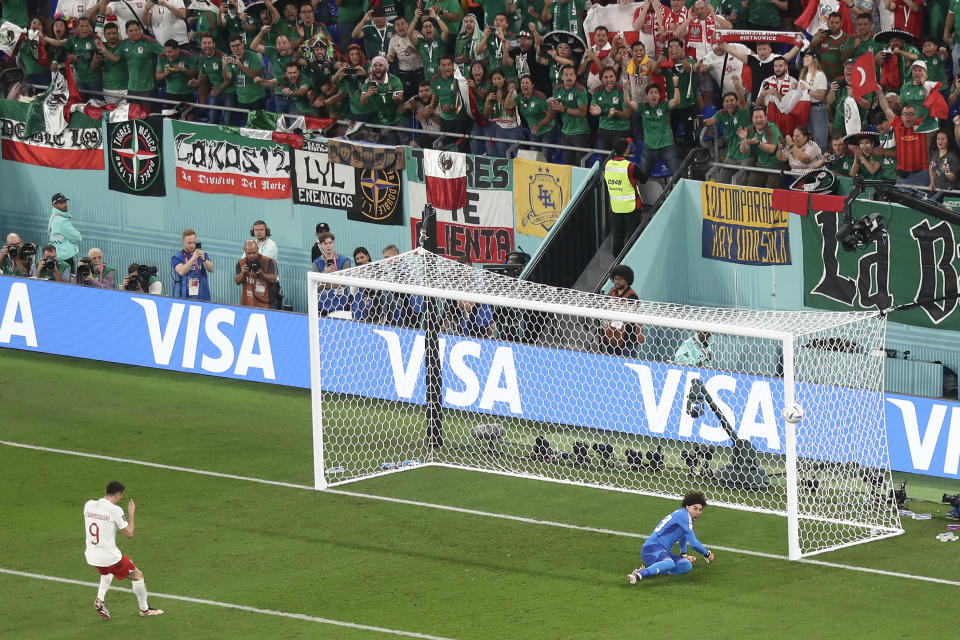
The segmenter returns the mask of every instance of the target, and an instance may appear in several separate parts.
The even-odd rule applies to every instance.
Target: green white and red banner
[[[508,158],[495,158],[482,155],[466,155],[466,201],[463,207],[448,210],[436,207],[437,219],[438,253],[453,258],[466,255],[475,263],[503,263],[514,247],[514,205],[512,160]],[[407,147],[406,152],[406,195],[410,219],[410,227],[413,246],[418,246],[423,211],[427,201],[427,170],[423,150]]]
[[[0,135],[2,139],[2,157],[6,160],[53,168],[99,170],[104,170],[103,135],[101,123],[81,113],[73,113],[69,125],[59,134],[42,131],[28,137],[25,133],[30,104],[11,100],[0,100]]]
[[[263,199],[291,199],[290,150],[287,145],[241,135],[236,129],[177,121],[172,121],[176,168],[176,183],[179,188],[206,193],[228,194]]]

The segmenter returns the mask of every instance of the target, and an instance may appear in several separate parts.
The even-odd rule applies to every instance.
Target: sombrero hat
[[[893,37],[898,37],[908,42],[913,42],[918,39],[911,33],[900,29],[889,29],[891,30],[881,31],[874,36],[874,41],[888,43]]]
[[[864,139],[870,139],[876,147],[879,143],[880,134],[878,132],[864,131],[858,131],[860,132],[849,133],[844,139],[844,143],[848,144],[859,144],[860,141]]]

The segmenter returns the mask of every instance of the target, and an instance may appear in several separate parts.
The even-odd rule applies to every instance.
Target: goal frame
[[[735,324],[721,324],[670,316],[585,307],[573,307],[552,302],[532,301],[514,297],[436,288],[413,284],[377,281],[376,288],[388,292],[515,308],[524,311],[574,315],[599,321],[620,321],[626,323],[653,324],[666,328],[763,339],[777,342],[782,349],[784,405],[788,406],[795,401],[795,333]],[[370,286],[370,280],[352,275],[349,270],[330,273],[307,272],[308,315],[314,471],[314,486],[316,490],[327,490],[331,485],[326,479],[324,450],[320,326],[318,286],[323,284],[361,288]],[[784,466],[786,486],[786,507],[788,559],[794,560],[903,534],[903,529],[869,525],[877,534],[870,537],[847,542],[804,554],[800,546],[800,515],[799,510],[796,424],[784,421]],[[426,459],[418,463],[380,471],[336,484],[344,484],[427,466],[437,466],[559,483],[596,487],[587,483],[493,469],[480,469]],[[721,506],[782,516],[783,512],[737,504],[716,503]],[[664,498],[662,493],[647,493],[641,490],[604,487],[605,489]],[[836,523],[866,526],[862,523],[851,523],[831,520]],[[882,407],[881,414],[885,422],[885,411]],[[827,517],[819,520],[831,522]]]

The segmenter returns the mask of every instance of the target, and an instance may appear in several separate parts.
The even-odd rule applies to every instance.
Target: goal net
[[[314,312],[310,324],[315,480],[318,489],[432,464],[676,499],[691,489],[703,489],[712,505],[786,516],[788,554],[792,559],[902,533],[890,473],[883,409],[884,318],[874,313],[782,312],[708,308],[628,300],[529,283],[466,266],[420,249],[336,273],[311,273],[307,282]],[[786,422],[781,411],[796,403],[804,414],[798,423]]]

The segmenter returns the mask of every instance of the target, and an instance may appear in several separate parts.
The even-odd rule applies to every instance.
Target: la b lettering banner
[[[292,149],[292,162],[291,181],[293,201],[298,204],[348,211],[357,207],[357,194],[355,176],[357,170],[353,167],[328,161],[328,141],[304,139],[302,149]]]
[[[267,140],[250,138],[218,126],[172,121],[176,165],[176,183],[179,188],[207,193],[227,194],[264,199],[282,199],[291,198],[290,151],[288,146]]]
[[[454,210],[437,209],[437,240],[439,254],[454,258],[465,255],[475,263],[503,263],[507,255],[514,247],[514,207],[512,159],[475,155],[466,155],[467,193],[466,206]],[[426,171],[422,149],[406,148],[406,188],[413,245],[418,247],[423,210],[427,202]]]
[[[791,265],[789,247],[789,213],[773,209],[771,203],[774,190],[705,182],[701,186],[702,219],[702,257],[747,265]]]
[[[918,303],[916,307],[891,313],[889,319],[894,322],[950,330],[960,330],[960,293],[958,289],[960,230],[948,223],[900,206],[856,199],[850,208],[856,220],[873,213],[880,213],[886,225],[885,241],[873,241],[854,252],[844,251],[837,235],[844,215],[838,212],[816,211],[801,219],[803,242],[804,304],[819,309],[853,311],[876,309],[885,310],[897,305]]]
[[[63,169],[104,170],[104,158],[103,132],[101,123],[81,113],[73,113],[67,128],[59,135],[42,132],[26,138],[25,133],[28,104],[12,100],[0,100],[0,135],[2,139],[2,159],[40,166]]]
[[[107,162],[109,166],[109,174],[108,183],[111,190],[134,195],[161,197],[165,195],[162,155],[163,145],[163,120],[159,116],[143,119],[135,119],[107,124]]]

